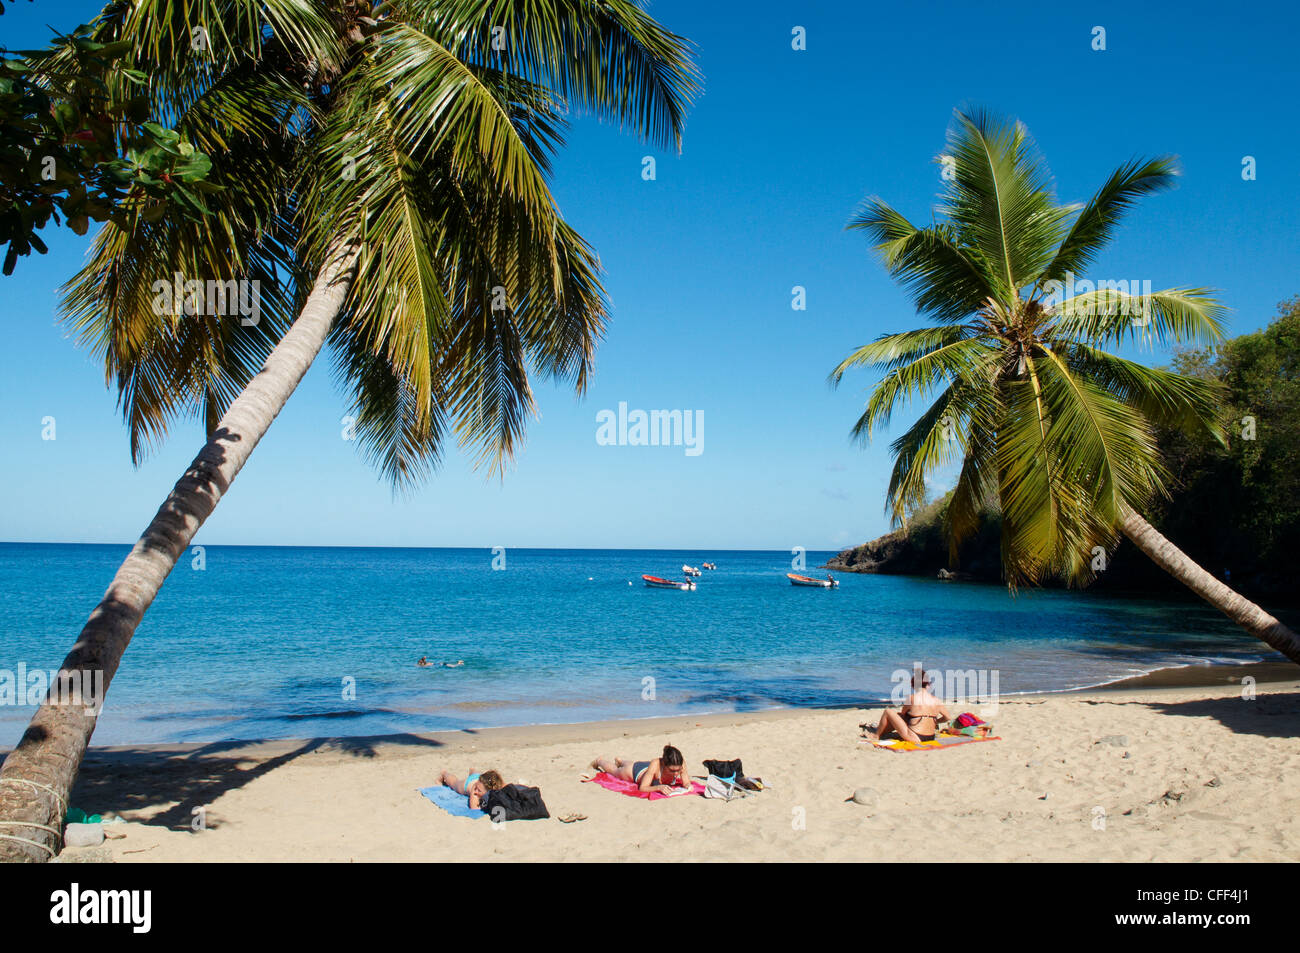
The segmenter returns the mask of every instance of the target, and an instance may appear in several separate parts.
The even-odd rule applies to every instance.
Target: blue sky
[[[1178,154],[1185,170],[1179,190],[1144,202],[1092,276],[1220,288],[1236,334],[1266,325],[1280,300],[1300,292],[1300,133],[1294,121],[1296,13],[1290,5],[1179,4],[1158,12],[1123,3],[998,4],[995,12],[967,3],[702,4],[660,0],[651,12],[697,44],[706,87],[688,121],[682,156],[660,154],[613,127],[578,121],[557,163],[554,188],[566,217],[600,250],[614,313],[586,399],[544,384],[526,447],[504,481],[488,480],[456,452],[417,494],[398,499],[340,435],[346,406],[325,359],[318,362],[197,539],[198,543],[386,545],[828,549],[856,543],[887,530],[888,434],[864,451],[847,438],[872,378],[858,373],[832,392],[825,375],[849,350],[883,333],[920,325],[910,304],[844,224],[863,197],[877,193],[914,218],[924,219],[940,187],[937,156],[954,106],[976,103],[1025,121],[1044,151],[1065,200],[1085,200],[1113,168],[1135,154]],[[163,450],[135,469],[114,399],[97,368],[57,325],[57,288],[78,266],[88,242],[58,228],[45,232],[51,254],[21,260],[13,277],[0,278],[0,312],[8,332],[0,352],[1,540],[128,542],[136,537],[202,442],[200,427],[181,423]],[[598,446],[596,414],[622,402],[632,408],[704,411],[703,453],[689,457],[682,447]],[[0,45],[20,49],[93,17],[97,3],[20,1],[0,18]],[[1256,157],[1258,179],[1242,181],[1242,158]],[[793,27],[807,28],[807,50],[791,50]],[[645,155],[657,156],[656,181],[640,177]],[[57,418],[57,440],[40,439],[45,416]],[[1107,50],[1091,49],[1093,27],[1106,27]],[[790,308],[795,285],[806,288],[807,310]]]

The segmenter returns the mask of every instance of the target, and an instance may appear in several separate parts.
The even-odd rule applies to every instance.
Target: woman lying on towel
[[[480,773],[472,773],[468,775],[463,784],[457,777],[444,770],[440,776],[439,783],[451,788],[461,795],[467,796],[470,809],[481,809],[482,800],[489,791],[499,790],[504,786],[501,776],[494,769]]]
[[[673,786],[691,788],[692,782],[686,771],[684,757],[678,749],[666,744],[660,757],[647,761],[630,762],[621,758],[597,758],[590,766],[596,770],[605,772],[617,778],[635,783],[642,792],[657,791],[664,794],[671,794]]]
[[[892,735],[909,742],[920,743],[933,740],[938,732],[939,722],[951,721],[951,716],[941,700],[931,693],[932,677],[923,671],[912,676],[913,692],[898,711],[885,709],[878,725],[872,730],[868,724],[859,726],[865,728],[864,735],[871,740],[882,740]],[[916,687],[919,679],[921,686],[919,692]]]

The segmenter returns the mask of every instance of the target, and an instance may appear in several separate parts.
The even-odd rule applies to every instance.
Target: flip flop
[[[586,814],[573,813],[571,812],[558,817],[559,822],[568,824],[588,819]]]

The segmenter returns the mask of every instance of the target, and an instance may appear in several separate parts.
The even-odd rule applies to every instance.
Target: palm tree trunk
[[[1121,527],[1124,534],[1157,564],[1234,622],[1296,663],[1300,664],[1300,638],[1289,628],[1273,616],[1220,581],[1197,564],[1139,515],[1130,509],[1124,517]]]
[[[78,674],[102,672],[102,687],[106,690],[143,615],[201,525],[206,520],[317,357],[340,310],[355,275],[357,247],[341,240],[330,251],[300,314],[270,354],[261,370],[228,408],[209,440],[177,483],[120,568],[63,663],[59,678],[65,685],[82,686],[89,682]],[[56,854],[69,793],[99,716],[83,703],[69,703],[68,695],[53,695],[53,690],[35,714],[18,745],[0,766],[0,861],[43,861]]]

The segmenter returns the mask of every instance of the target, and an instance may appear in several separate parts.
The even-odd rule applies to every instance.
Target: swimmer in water
[[[432,664],[427,660],[427,657],[423,656],[416,662],[417,667],[428,667]]]
[[[453,663],[451,662],[446,662],[442,663],[444,668],[452,668],[461,667],[465,664],[463,660],[459,660]]]

